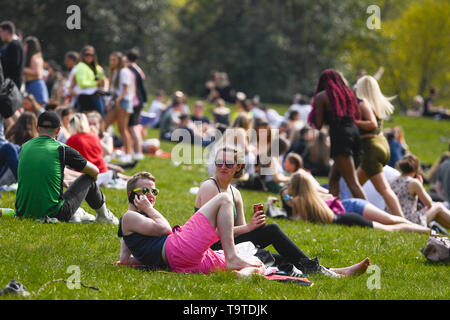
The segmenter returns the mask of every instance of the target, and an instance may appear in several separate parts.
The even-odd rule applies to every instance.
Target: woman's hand
[[[266,217],[263,210],[260,210],[255,213],[248,224],[247,225],[249,229],[249,231],[252,231],[266,224]]]
[[[416,174],[415,177],[422,185],[423,183],[423,178],[420,174]]]

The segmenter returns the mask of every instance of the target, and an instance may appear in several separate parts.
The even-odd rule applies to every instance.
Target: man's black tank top
[[[168,269],[162,258],[162,249],[168,235],[165,235],[157,237],[147,236],[136,233],[135,232],[129,235],[123,235],[122,228],[121,226],[123,217],[119,220],[118,237],[123,238],[124,242],[131,252],[136,259],[145,265],[157,269]],[[146,217],[147,217],[146,213],[137,212]]]

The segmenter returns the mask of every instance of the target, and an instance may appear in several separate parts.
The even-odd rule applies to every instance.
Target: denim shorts
[[[49,97],[48,90],[45,83],[42,79],[38,79],[27,82],[26,82],[25,86],[27,93],[32,94],[37,102],[39,103],[43,103],[45,104],[49,102]]]
[[[134,111],[131,101],[127,99],[122,99],[120,102],[120,107],[127,111],[128,113],[132,114]]]
[[[363,199],[357,198],[348,198],[350,199],[345,199],[341,201],[342,204],[347,212],[353,212],[363,216],[363,213],[364,209],[368,203],[368,201]]]

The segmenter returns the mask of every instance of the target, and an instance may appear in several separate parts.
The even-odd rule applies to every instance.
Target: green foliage
[[[393,101],[404,111],[412,106],[412,101],[415,95],[427,96],[429,87],[434,86],[440,90],[441,97],[437,103],[441,102],[448,105],[450,101],[450,93],[448,89],[450,82],[450,75],[448,68],[450,61],[448,53],[450,49],[450,24],[448,20],[450,13],[450,5],[449,1],[427,0],[416,0],[414,1],[378,1],[381,8],[381,30],[365,30],[360,34],[349,38],[346,44],[349,51],[342,59],[353,73],[362,68],[366,68],[370,75],[376,72],[379,66],[385,66],[385,73],[380,81],[382,91],[389,95],[397,95],[397,99]],[[384,8],[388,12],[384,17]]]
[[[65,53],[70,50],[80,51],[87,44],[93,45],[96,49],[99,58],[99,62],[107,71],[109,54],[115,51],[125,52],[133,47],[141,51],[141,63],[156,83],[164,83],[164,78],[157,78],[161,74],[167,74],[166,67],[166,61],[167,35],[164,24],[164,16],[168,5],[168,1],[161,1],[143,0],[135,1],[67,0],[48,0],[44,1],[24,0],[2,1],[2,20],[6,17],[15,23],[17,28],[22,30],[24,38],[30,35],[36,36],[40,39],[45,60],[54,60],[63,67]],[[70,15],[66,13],[67,7],[74,4],[79,5],[81,12],[81,29],[68,30],[66,22]]]
[[[186,6],[180,10],[178,17],[180,27],[175,33],[175,43],[178,60],[177,78],[188,91],[200,93],[206,78],[211,70],[223,70],[228,72],[233,86],[238,90],[244,91],[251,96],[258,94],[266,101],[289,101],[295,92],[309,93],[313,91],[321,71],[336,64],[343,37],[353,28],[352,23],[354,17],[364,10],[357,1],[338,2],[325,0],[317,1],[238,1],[201,0],[188,2]]]

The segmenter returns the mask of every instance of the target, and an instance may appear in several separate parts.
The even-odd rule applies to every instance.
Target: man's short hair
[[[14,35],[16,33],[16,29],[14,23],[10,21],[4,21],[0,23],[0,28],[3,30],[9,31],[10,33]]]
[[[128,180],[127,185],[127,192],[131,192],[132,190],[136,189],[137,185],[137,182],[142,179],[146,179],[151,181],[156,182],[156,180],[154,176],[151,173],[143,171],[135,174]]]
[[[78,62],[80,58],[80,57],[79,53],[75,51],[70,51],[65,54],[65,57],[70,59],[76,62]]]
[[[139,54],[138,50],[134,49],[130,49],[132,50],[129,50],[126,54],[127,57],[130,62],[136,62],[139,58]]]

